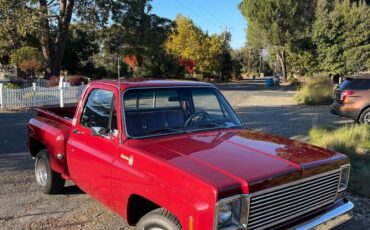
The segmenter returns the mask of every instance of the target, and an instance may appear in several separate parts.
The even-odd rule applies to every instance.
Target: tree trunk
[[[280,67],[282,76],[282,80],[285,84],[287,82],[287,78],[286,61],[286,55],[284,49],[283,51],[279,51],[277,54],[278,60],[280,64]]]
[[[68,32],[71,19],[74,5],[74,0],[60,0],[60,11],[59,16],[58,31],[58,35],[56,43],[55,52],[55,54],[53,60],[53,64],[51,72],[52,75],[59,75],[64,55],[67,40],[68,36]]]
[[[41,29],[40,34],[41,32],[40,43],[42,48],[42,52],[45,60],[46,62],[46,69],[44,77],[49,77],[50,75],[51,70],[52,66],[52,55],[51,51],[52,51],[51,47],[50,34],[49,25],[48,12],[47,1],[45,0],[41,0],[39,1],[40,5],[40,13],[41,11],[40,25]]]
[[[48,6],[46,0],[40,0],[40,9],[43,15],[41,21],[41,44],[44,58],[45,58],[47,65],[45,77],[55,76],[59,76],[64,55],[67,40],[68,36],[68,31],[72,15],[74,4],[74,0],[60,0],[59,3],[58,29],[55,43],[52,42],[50,38],[50,33],[48,15]]]

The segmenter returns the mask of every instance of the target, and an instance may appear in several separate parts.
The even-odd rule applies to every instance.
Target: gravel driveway
[[[33,160],[26,154],[24,145],[26,132],[25,127],[27,122],[34,114],[30,112],[0,113],[0,229],[132,229],[115,214],[95,201],[72,184],[68,185],[63,194],[49,196],[38,192],[34,181],[33,168]],[[305,106],[296,106],[292,98],[294,91],[288,91],[278,88],[270,89],[266,88],[259,82],[247,82],[240,84],[218,85],[248,127],[293,138],[306,140],[308,131],[313,125],[339,125],[352,122],[348,120],[331,116],[328,112],[328,106],[309,107]],[[354,218],[339,229],[368,229],[370,225],[370,199],[350,195],[356,205]]]

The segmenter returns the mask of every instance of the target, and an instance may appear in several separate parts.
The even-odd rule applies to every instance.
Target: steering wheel
[[[207,112],[203,111],[199,111],[201,112],[197,112],[191,115],[186,121],[184,126],[186,127],[190,127],[194,124],[201,123],[203,121],[207,120],[210,116]]]

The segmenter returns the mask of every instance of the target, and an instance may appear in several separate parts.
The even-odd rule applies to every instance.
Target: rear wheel
[[[180,223],[175,216],[165,209],[161,208],[152,211],[148,213],[142,217],[137,225],[136,224],[135,230],[181,230],[182,228]]]
[[[39,187],[40,191],[46,194],[55,194],[61,191],[64,187],[65,181],[61,176],[61,174],[54,172],[51,168],[50,163],[48,157],[48,151],[46,150],[42,150],[37,154],[35,164],[35,173],[36,181]]]
[[[368,108],[364,110],[361,115],[359,121],[362,123],[366,124],[370,124],[370,108]]]

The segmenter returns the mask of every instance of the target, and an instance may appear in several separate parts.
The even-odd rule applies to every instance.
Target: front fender
[[[190,216],[193,219],[194,229],[213,229],[214,211],[218,192],[217,188],[191,174],[185,172],[158,159],[141,152],[131,152],[134,156],[134,164],[131,166],[118,158],[113,164],[112,173],[112,194],[115,205],[115,211],[127,220],[128,215],[127,210],[127,206],[129,199],[132,195],[138,195],[158,205],[158,206],[166,209],[176,216],[182,225],[183,229],[188,229],[189,221]]]

